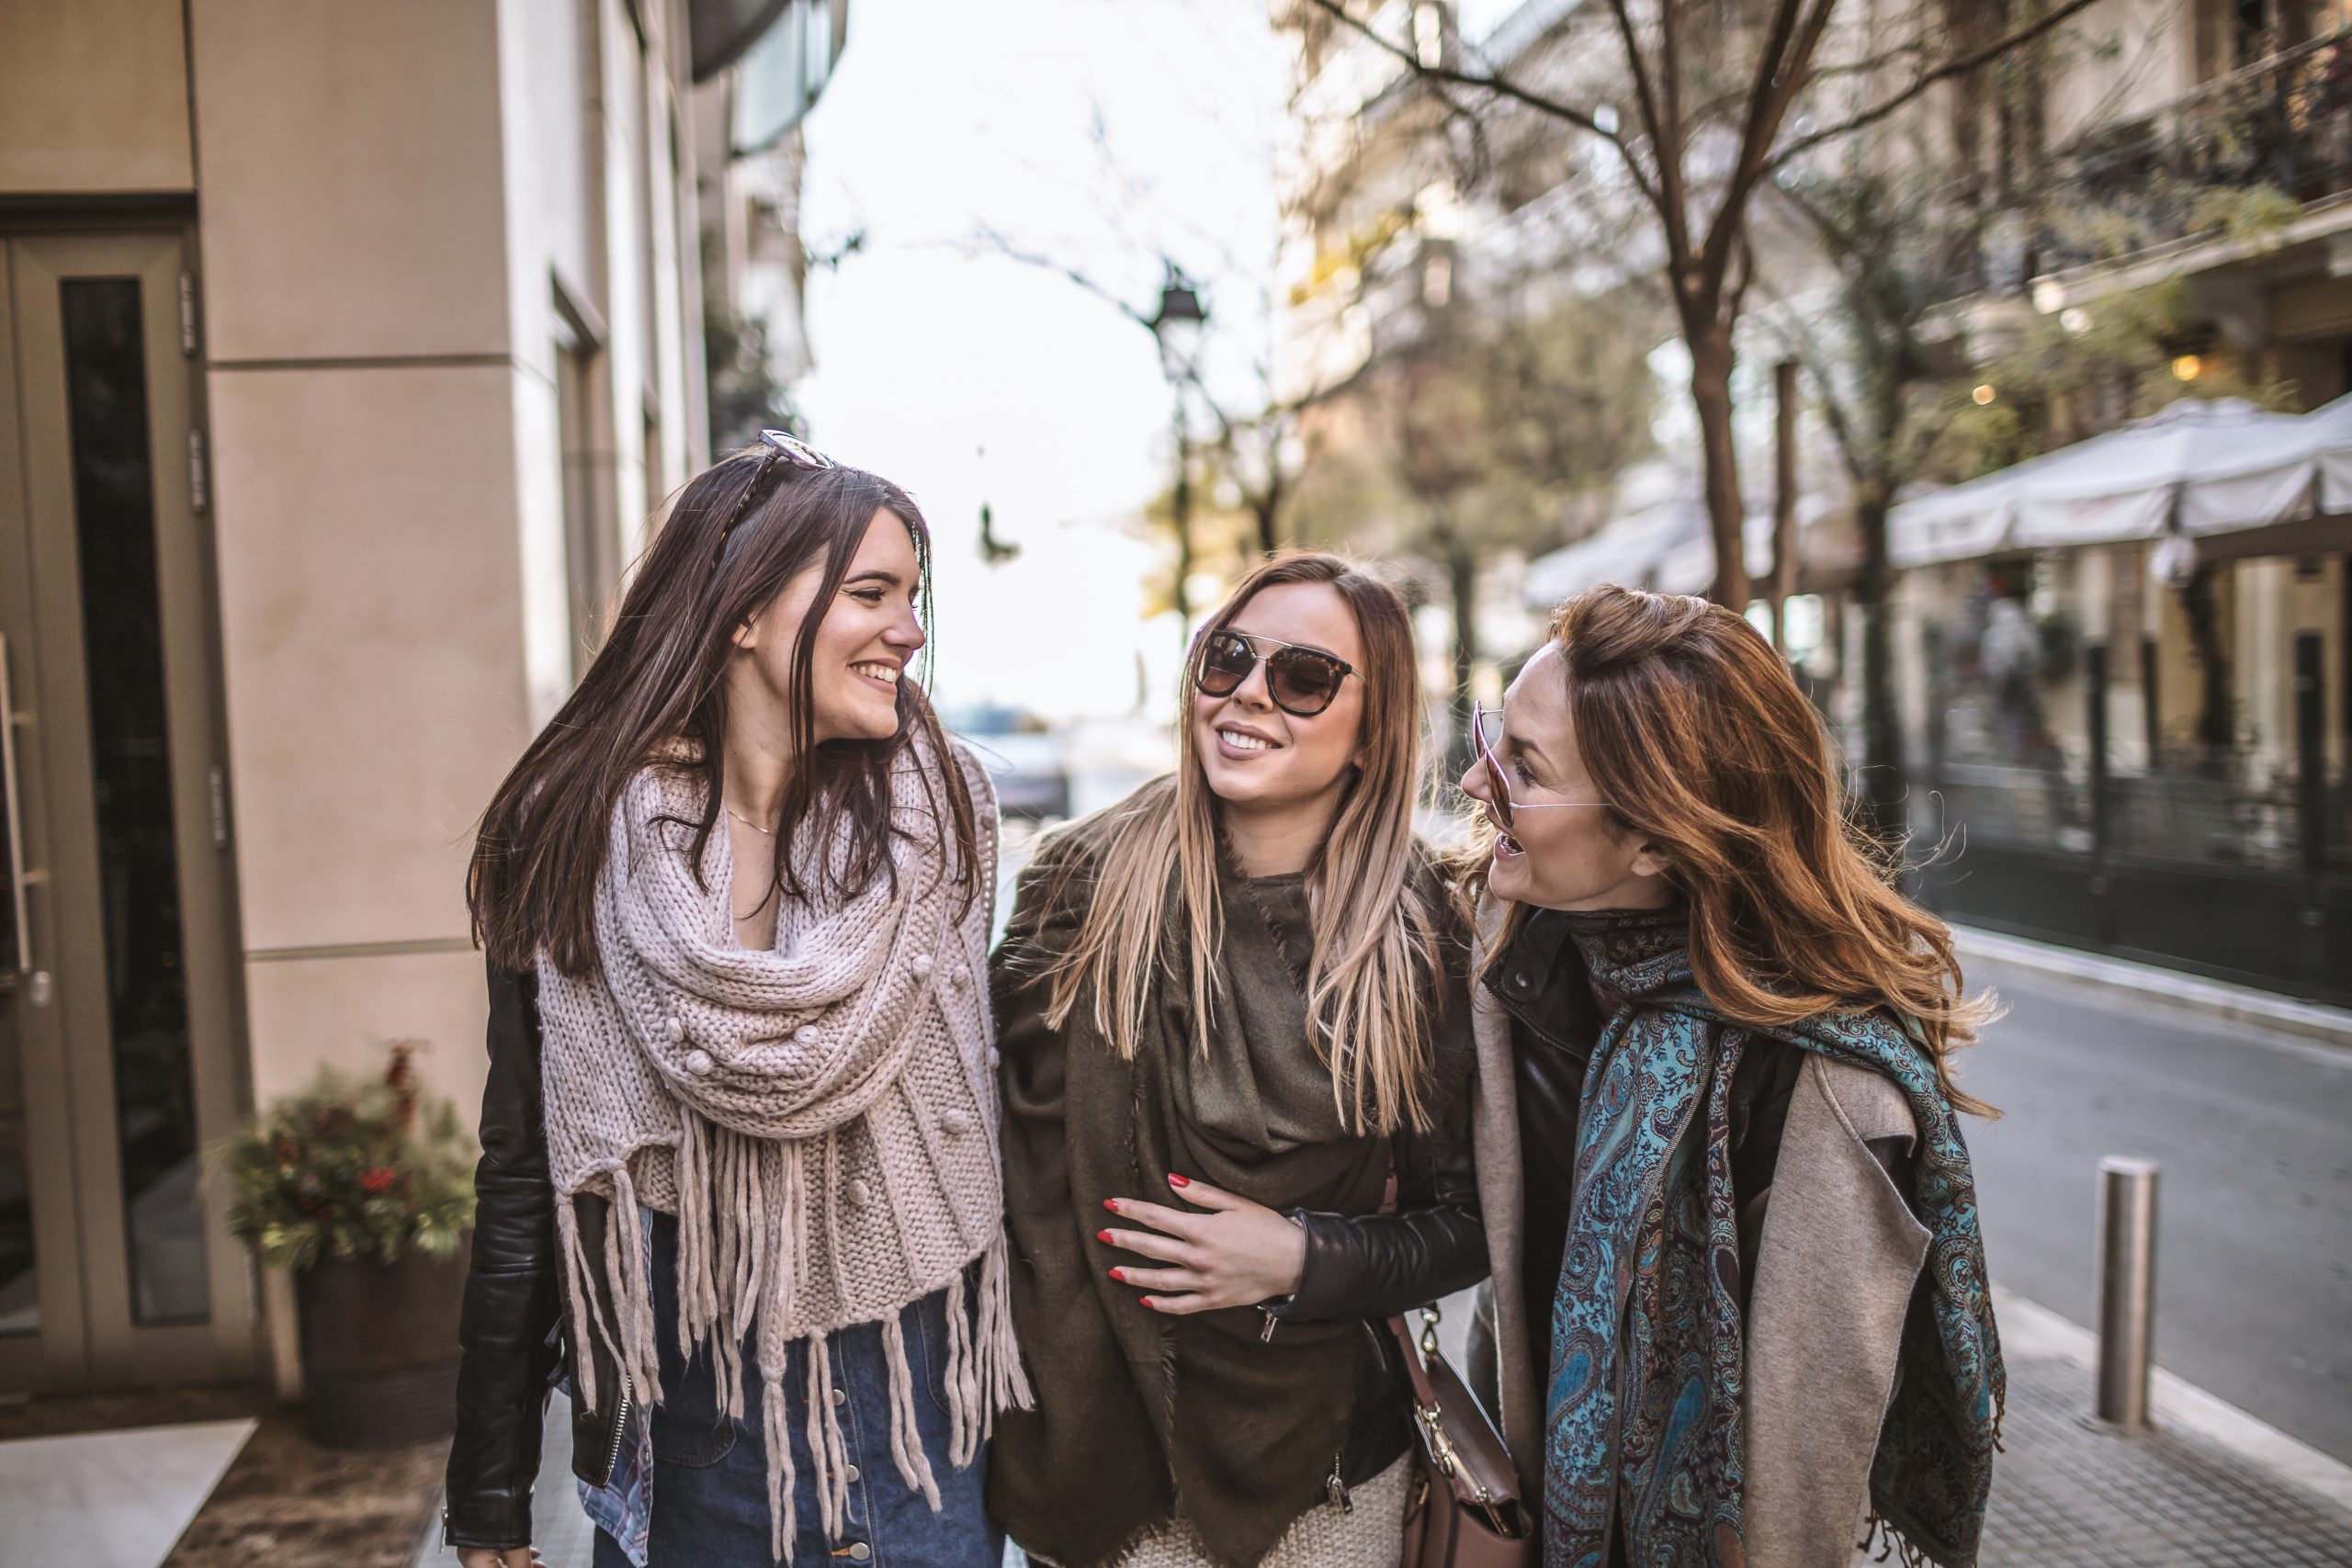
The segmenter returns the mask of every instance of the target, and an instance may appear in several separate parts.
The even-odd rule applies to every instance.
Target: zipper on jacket
[[[622,1387],[614,1426],[611,1443],[602,1485],[609,1489],[617,1468],[617,1461],[626,1433],[626,1425],[631,1408],[633,1387],[627,1374],[624,1371],[621,1375]]]
[[[1330,1472],[1325,1480],[1327,1496],[1330,1505],[1338,1508],[1344,1515],[1352,1515],[1352,1501],[1351,1492],[1341,1474],[1341,1454],[1335,1453]]]

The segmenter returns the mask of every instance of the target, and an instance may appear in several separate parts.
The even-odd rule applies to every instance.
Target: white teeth
[[[885,663],[862,663],[851,666],[854,672],[888,682],[895,682],[899,677],[899,667]]]
[[[1246,750],[1260,750],[1274,749],[1275,743],[1262,738],[1230,729],[1220,729],[1216,733],[1227,743],[1237,749]]]

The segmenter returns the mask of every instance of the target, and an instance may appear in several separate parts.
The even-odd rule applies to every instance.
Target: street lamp
[[[1158,344],[1162,368],[1172,393],[1176,466],[1171,496],[1171,511],[1178,552],[1173,598],[1180,623],[1180,637],[1189,650],[1190,611],[1187,582],[1193,563],[1190,518],[1189,439],[1185,392],[1197,371],[1197,355],[1208,314],[1198,292],[1171,261],[1168,265],[1157,313],[1148,323]]]

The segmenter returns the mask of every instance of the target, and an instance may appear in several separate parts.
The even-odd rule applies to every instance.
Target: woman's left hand
[[[1300,1282],[1306,1249],[1304,1231],[1281,1213],[1251,1201],[1171,1172],[1167,1179],[1180,1199],[1208,1212],[1193,1213],[1129,1199],[1107,1199],[1104,1204],[1121,1218],[1152,1229],[1101,1231],[1099,1241],[1171,1266],[1161,1268],[1116,1267],[1108,1271],[1113,1279],[1156,1292],[1142,1297],[1143,1306],[1176,1315],[1257,1303],[1295,1292]]]

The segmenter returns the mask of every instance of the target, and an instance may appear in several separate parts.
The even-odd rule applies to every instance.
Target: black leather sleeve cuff
[[[1361,1284],[1356,1250],[1350,1245],[1354,1232],[1348,1216],[1298,1209],[1286,1214],[1305,1234],[1306,1245],[1298,1289],[1289,1296],[1262,1303],[1262,1310],[1273,1317],[1305,1320],[1340,1319],[1360,1315],[1347,1309],[1350,1300],[1358,1293]]]
[[[509,1551],[531,1544],[531,1493],[527,1483],[518,1492],[501,1489],[453,1494],[447,1498],[443,1513],[443,1541],[450,1547]]]

